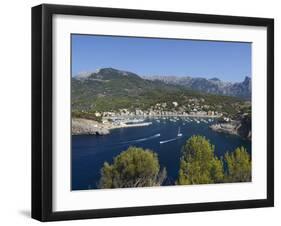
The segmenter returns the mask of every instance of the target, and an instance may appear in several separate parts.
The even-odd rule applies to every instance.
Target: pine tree
[[[160,186],[166,178],[166,169],[160,170],[160,167],[157,155],[156,153],[149,150],[145,150],[141,148],[133,147],[129,147],[127,150],[122,152],[121,154],[114,158],[113,164],[109,165],[106,161],[101,170],[101,178],[99,184],[99,188],[113,188],[136,187]]]
[[[222,160],[215,157],[214,152],[214,147],[205,137],[201,136],[193,136],[189,139],[188,139],[182,150],[182,156],[180,162],[180,167],[178,179],[177,184],[181,185],[192,184],[201,184],[218,183],[222,182],[224,177],[223,168],[223,164]]]
[[[225,182],[247,182],[251,181],[251,161],[250,156],[244,147],[239,147],[241,148],[237,148],[234,152],[230,153],[227,152],[225,155],[225,159],[227,167],[227,172],[225,178]]]

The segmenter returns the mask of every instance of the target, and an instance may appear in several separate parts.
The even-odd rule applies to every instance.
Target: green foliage
[[[250,155],[249,155],[244,147],[239,147],[241,148],[237,148],[234,152],[225,154],[225,159],[227,166],[227,172],[225,178],[225,182],[247,182],[251,181],[251,162]]]
[[[199,136],[192,136],[185,144],[182,150],[182,158],[181,156],[179,175],[178,179],[177,184],[181,185],[190,184],[201,184],[218,183],[223,181],[224,174],[223,173],[223,162],[214,156],[214,147],[205,137]]]
[[[211,177],[215,183],[219,183],[223,182],[224,178],[223,159],[219,159],[216,157],[215,156],[212,162],[212,166],[210,174]]]
[[[166,177],[166,170],[164,169],[160,172],[160,167],[158,159],[157,154],[149,150],[145,150],[141,148],[134,147],[130,147],[125,151],[124,151],[116,157],[111,165],[106,162],[101,170],[101,177],[99,185],[100,188],[114,188],[135,187],[158,186],[162,184]]]

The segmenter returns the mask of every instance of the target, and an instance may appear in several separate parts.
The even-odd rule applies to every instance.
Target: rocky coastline
[[[72,135],[104,135],[109,134],[109,129],[105,127],[100,123],[93,120],[78,118],[73,118],[72,121]]]
[[[73,118],[72,121],[72,135],[106,135],[110,133],[110,130],[118,128],[138,127],[147,126],[153,124],[150,122],[146,122],[131,124],[122,123],[116,124],[112,123],[108,121],[102,123],[94,120],[81,118]]]
[[[224,122],[218,123],[211,125],[210,126],[211,129],[216,132],[229,134],[232,135],[236,135],[248,140],[251,140],[251,123],[247,120],[244,119],[240,120],[232,120],[229,122]]]
[[[240,123],[238,122],[232,122],[228,123],[218,123],[211,125],[210,126],[211,129],[216,132],[225,133],[233,135],[239,135],[238,132],[239,126],[240,128]]]
[[[153,123],[149,122],[145,122],[144,120],[137,121],[137,123],[129,123],[124,119],[114,122],[110,117],[106,117],[100,122],[92,119],[78,118],[72,118],[72,135],[98,135],[102,136],[110,133],[110,130],[118,128],[137,127],[147,126]],[[241,137],[245,139],[251,140],[251,120],[246,119],[242,117],[241,119],[225,121],[223,119],[216,123],[209,126],[213,131],[220,133],[224,133],[232,135],[236,135]],[[179,115],[176,117],[180,117]]]

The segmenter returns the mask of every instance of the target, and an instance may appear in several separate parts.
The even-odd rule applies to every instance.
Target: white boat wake
[[[120,143],[123,144],[134,143],[141,142],[154,139],[160,137],[160,133],[159,133],[157,134],[156,134],[152,136],[144,138],[133,140],[122,142]]]
[[[171,139],[158,142],[161,144],[168,143],[179,139],[182,137],[178,137]]]

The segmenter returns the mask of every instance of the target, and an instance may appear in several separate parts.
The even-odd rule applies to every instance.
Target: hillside
[[[132,72],[123,71],[111,68],[103,68],[96,72],[90,73],[85,73],[76,77],[72,78],[72,112],[81,115],[83,112],[89,114],[96,112],[104,112],[108,111],[115,112],[121,109],[126,109],[130,112],[135,112],[136,109],[154,111],[158,110],[167,111],[179,111],[183,112],[200,111],[216,111],[224,113],[224,115],[235,115],[245,108],[249,112],[249,104],[245,104],[245,101],[238,98],[220,95],[205,94],[201,92],[197,92],[176,84],[171,84],[164,81],[158,80],[145,79]]]

